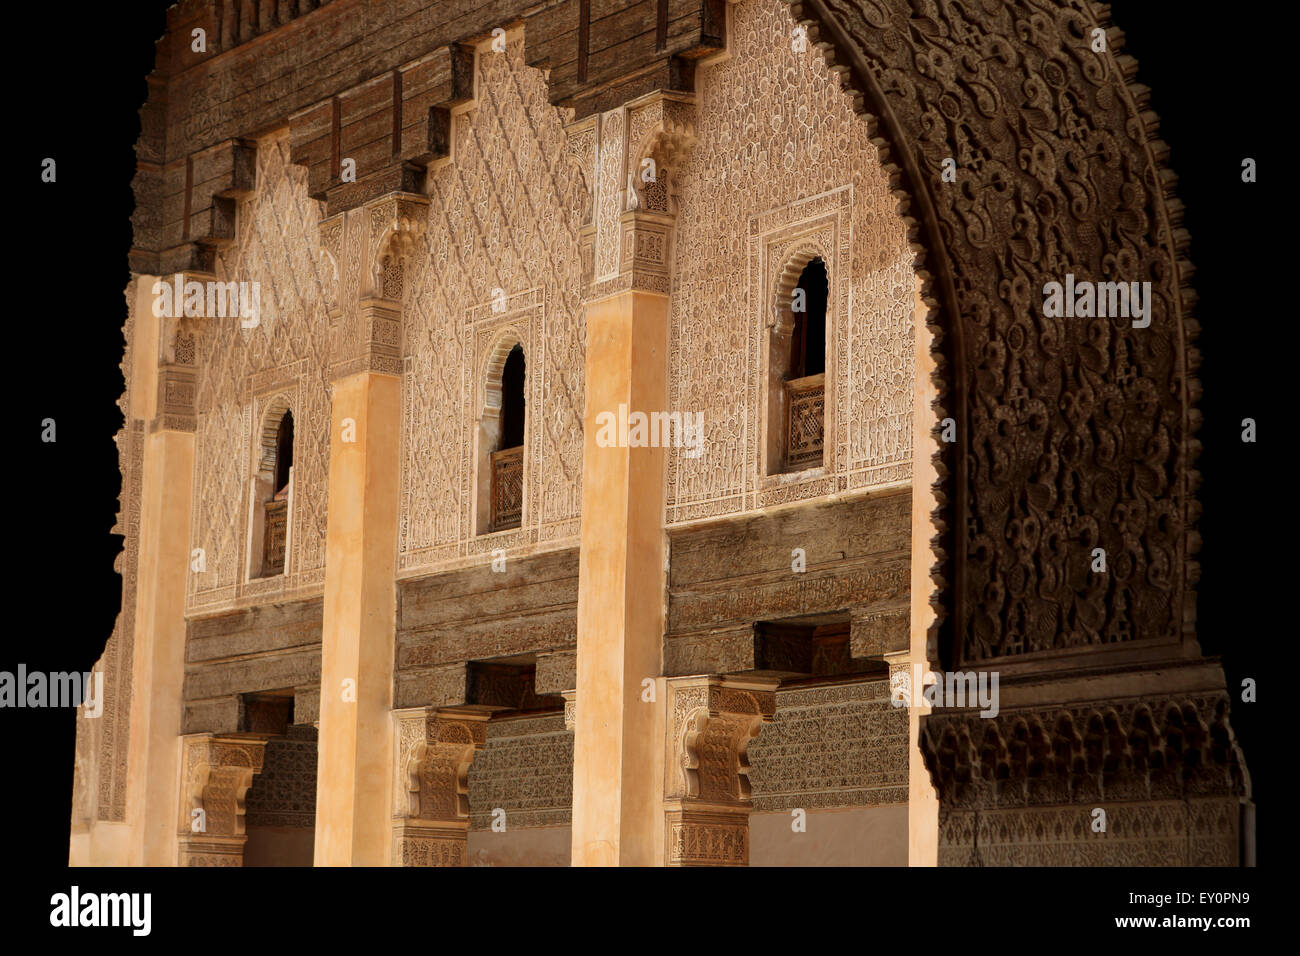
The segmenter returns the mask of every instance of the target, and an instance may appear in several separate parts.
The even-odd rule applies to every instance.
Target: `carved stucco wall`
[[[891,705],[887,679],[823,686],[777,690],[775,717],[749,746],[754,812],[801,809],[819,809],[906,804],[908,788],[908,711]]]
[[[318,227],[323,205],[306,196],[306,169],[290,165],[287,130],[260,139],[257,144],[255,191],[238,205],[235,241],[217,254],[215,272],[218,281],[260,282],[260,325],[245,330],[236,319],[201,319],[203,330],[196,336],[198,380],[192,528],[192,545],[206,550],[206,570],[189,576],[188,610],[205,611],[321,593],[324,577],[330,400],[328,391],[329,327],[326,312],[326,282],[333,282],[336,265],[319,253]],[[251,483],[263,420],[274,402],[277,408],[286,398],[294,416],[294,467],[287,574],[246,580]]]
[[[441,566],[496,548],[524,551],[572,545],[578,536],[581,490],[585,327],[580,301],[582,285],[578,233],[586,185],[580,170],[568,159],[562,113],[548,104],[543,74],[524,65],[522,40],[514,39],[503,54],[482,47],[477,58],[477,99],[472,109],[453,117],[452,161],[430,176],[430,203],[424,250],[408,268],[404,331],[403,434],[398,574]],[[472,518],[474,441],[492,347],[508,337],[518,337],[526,352],[526,483],[522,528],[476,538]],[[493,310],[494,289],[505,293],[504,310]]]
[[[486,746],[475,757],[468,772],[470,823],[473,830],[491,830],[494,810],[504,809],[506,830],[567,825],[571,820],[573,757],[573,733],[565,728],[563,713],[550,715],[499,719],[488,722]]]
[[[703,69],[699,76],[696,145],[677,177],[679,207],[670,348],[670,408],[704,413],[706,453],[695,460],[674,449],[669,458],[669,521],[710,517],[828,493],[910,479],[914,280],[904,227],[875,149],[835,76],[810,46],[797,53],[790,37],[795,25],[787,8],[774,0],[750,0],[730,7],[730,59]],[[805,248],[816,248],[827,260],[829,275],[825,468],[765,480],[760,476],[763,344],[776,299],[776,283],[789,258]]]
[[[117,404],[126,420],[115,437],[121,475],[119,510],[112,532],[123,536],[123,548],[113,565],[122,578],[122,603],[111,634],[93,671],[103,673],[103,700],[100,718],[84,718],[84,708],[78,708],[74,766],[72,832],[83,832],[98,820],[121,822],[125,820],[128,753],[140,517],[140,491],[143,463],[144,422],[131,416],[133,345],[136,326],[135,305],[135,279],[124,290],[127,316],[123,327],[124,347],[121,367],[125,388]]]

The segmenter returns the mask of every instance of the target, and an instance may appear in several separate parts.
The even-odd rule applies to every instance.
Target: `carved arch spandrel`
[[[1195,501],[1196,366],[1185,230],[1143,88],[1131,84],[1137,62],[1113,51],[1123,36],[1106,22],[1107,8],[1081,0],[1025,0],[981,6],[942,0],[920,6],[900,0],[786,0],[832,68],[842,73],[857,111],[865,114],[908,227],[936,351],[936,419],[956,418],[959,440],[953,449],[936,440],[937,557],[930,657],[939,659],[940,643],[963,663],[1093,650],[1100,645],[1162,645],[1194,640]],[[1124,323],[1063,325],[1041,317],[1040,289],[1070,272],[1094,280],[1152,281],[1152,321],[1145,338]],[[1137,552],[1155,574],[1076,600],[1084,521],[1090,511],[1108,554]],[[1147,470],[1171,490],[1145,496],[1140,529],[1117,528],[1110,512],[1127,501],[1109,490],[1147,482]],[[1014,518],[1034,517],[1042,533],[1023,556],[1001,527]],[[943,184],[940,161],[950,155],[958,162],[959,184]],[[1104,420],[1118,409],[1111,395],[1124,395],[1138,405],[1118,422]],[[1097,55],[1088,47],[1094,28],[1106,31],[1109,52]],[[1042,550],[1065,542],[1068,559]]]

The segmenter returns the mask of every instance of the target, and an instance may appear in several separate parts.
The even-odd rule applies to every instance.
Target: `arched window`
[[[293,463],[293,446],[294,426],[292,412],[287,410],[279,423],[276,439],[276,453],[275,492],[274,499],[278,500],[287,495],[290,475]]]
[[[768,353],[767,474],[773,474],[820,466],[823,462],[826,346],[826,325],[829,285],[826,263],[819,255],[805,261],[793,286],[785,285],[789,292],[781,296],[777,319],[770,335]],[[788,283],[800,260],[796,259],[784,272]]]
[[[499,450],[511,449],[522,447],[524,438],[524,423],[525,401],[524,393],[525,363],[523,348],[517,343],[511,350],[506,360],[502,373],[502,415],[501,436]]]
[[[499,345],[488,365],[484,407],[478,434],[478,533],[490,533],[521,527],[524,492],[524,452],[526,421],[526,360],[522,345],[516,342],[506,351],[507,342]]]
[[[285,573],[286,569],[294,456],[294,420],[285,400],[277,398],[266,412],[260,436],[260,449],[253,480],[249,570],[250,577],[267,577]]]
[[[825,324],[828,290],[827,272],[824,261],[816,257],[804,268],[792,298],[792,312],[794,323],[791,346],[789,381],[823,374],[825,370]]]

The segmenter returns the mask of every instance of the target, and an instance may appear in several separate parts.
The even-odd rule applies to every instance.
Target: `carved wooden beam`
[[[390,192],[422,193],[425,171],[430,163],[450,155],[450,109],[473,98],[473,48],[453,43],[290,115],[291,162],[308,168],[308,194],[327,203],[330,217]]]

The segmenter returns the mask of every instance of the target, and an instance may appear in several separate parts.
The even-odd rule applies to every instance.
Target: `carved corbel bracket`
[[[427,222],[429,201],[423,196],[407,193],[393,193],[367,204],[365,208],[368,214],[370,233],[366,275],[361,294],[400,303],[402,296],[403,271],[409,260],[421,252]]]
[[[254,776],[262,770],[267,735],[232,735],[198,734],[183,738],[182,788],[179,827],[179,866],[241,866],[245,832],[245,799]]]
[[[573,732],[576,725],[576,689],[562,691],[562,695],[564,699],[564,712],[565,730]]]
[[[696,141],[694,97],[688,94],[659,91],[628,104],[628,149],[627,170],[630,186],[626,200],[627,211],[637,210],[671,216],[676,214],[675,190],[673,184],[673,172],[685,161]]]
[[[468,771],[476,753],[485,746],[488,713],[456,711],[425,707],[394,711],[396,759],[392,864],[397,865],[465,865],[465,843],[469,826]]]
[[[777,678],[695,676],[666,679],[668,739],[665,766],[665,790],[666,862],[670,865],[747,865],[750,796],[748,747],[765,722],[773,720]]]
[[[765,722],[772,721],[775,711],[775,690],[779,680],[772,678],[737,678],[713,676],[668,678],[668,703],[671,725],[666,793],[668,798],[747,806],[750,797],[748,747]]]
[[[920,696],[913,698],[913,669],[909,650],[903,650],[884,654],[889,670],[890,702],[896,706],[918,706],[921,702]]]

